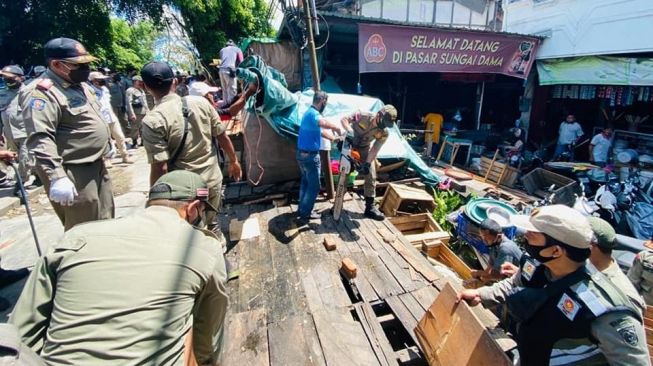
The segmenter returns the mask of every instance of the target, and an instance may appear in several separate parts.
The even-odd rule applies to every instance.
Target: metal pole
[[[318,67],[317,62],[316,51],[313,33],[312,19],[309,5],[307,0],[302,0],[306,20],[305,22],[308,34],[308,43],[309,53],[311,65],[311,69],[313,82],[313,88],[316,92],[320,90],[320,83]]]
[[[314,32],[317,37],[318,36],[320,35],[318,23],[316,6],[315,1],[316,0],[309,0],[310,2],[311,7],[311,11],[314,16],[313,22]]]
[[[476,126],[476,130],[480,129],[481,116],[483,104],[484,96],[485,85],[485,81],[483,81],[479,86],[477,90],[477,105]]]
[[[31,229],[36,247],[37,253],[40,258],[42,253],[38,239],[29,204],[29,198],[23,184],[23,182],[17,167],[16,167],[15,163],[11,162],[9,164],[13,169],[15,173],[16,183],[20,192],[22,198],[24,202],[26,211]]]

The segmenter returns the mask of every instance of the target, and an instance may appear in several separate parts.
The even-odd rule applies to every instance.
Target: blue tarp
[[[272,68],[268,67],[264,76],[258,69],[251,68],[247,70],[263,78],[263,101],[260,106],[255,106],[256,96],[251,97],[248,104],[248,110],[251,112],[255,111],[266,120],[275,132],[295,143],[299,132],[301,117],[311,105],[314,92],[309,90],[292,94],[278,81],[274,79],[275,75],[271,72]],[[424,162],[408,143],[395,125],[390,131],[389,137],[377,156],[380,161],[389,160],[408,160],[407,165],[418,173],[426,184],[433,186],[441,180]],[[330,93],[328,103],[325,110],[322,114],[326,119],[336,121],[357,111],[365,111],[376,112],[384,105],[382,101],[375,98],[346,94]],[[245,80],[251,80],[255,76],[240,68],[237,75]]]

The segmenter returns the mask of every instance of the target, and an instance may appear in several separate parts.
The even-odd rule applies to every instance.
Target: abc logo
[[[385,58],[387,53],[387,49],[384,43],[381,35],[377,34],[372,34],[369,38],[367,43],[364,48],[364,56],[365,60],[369,63],[379,63],[383,62]]]

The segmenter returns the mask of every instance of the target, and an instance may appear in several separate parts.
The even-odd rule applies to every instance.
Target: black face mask
[[[14,79],[3,78],[3,80],[8,89],[15,89],[19,87],[20,85],[20,83]]]
[[[69,70],[68,77],[72,83],[79,84],[83,82],[88,80],[88,77],[90,73],[90,64],[80,64],[77,69],[73,69],[69,68],[67,64],[62,64]]]
[[[556,258],[554,257],[546,257],[541,255],[540,252],[545,249],[551,246],[552,245],[545,244],[545,246],[534,246],[527,243],[526,242],[525,248],[526,252],[531,256],[531,258],[535,259],[541,263],[546,263]]]
[[[191,222],[191,225],[196,228],[202,228],[204,227],[203,218],[204,220],[202,213],[197,208],[197,215],[196,219]]]
[[[317,110],[321,113],[325,110],[326,106],[326,103],[325,103]]]

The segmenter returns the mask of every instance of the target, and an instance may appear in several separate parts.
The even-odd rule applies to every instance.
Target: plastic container
[[[356,171],[352,171],[348,176],[347,182],[347,186],[353,186],[355,180],[358,174],[358,172]],[[334,174],[333,177],[334,185],[337,185],[339,182],[340,175],[338,174]]]
[[[632,149],[626,149],[616,154],[616,158],[618,162],[625,164],[627,164],[637,160],[639,155],[636,150]]]

